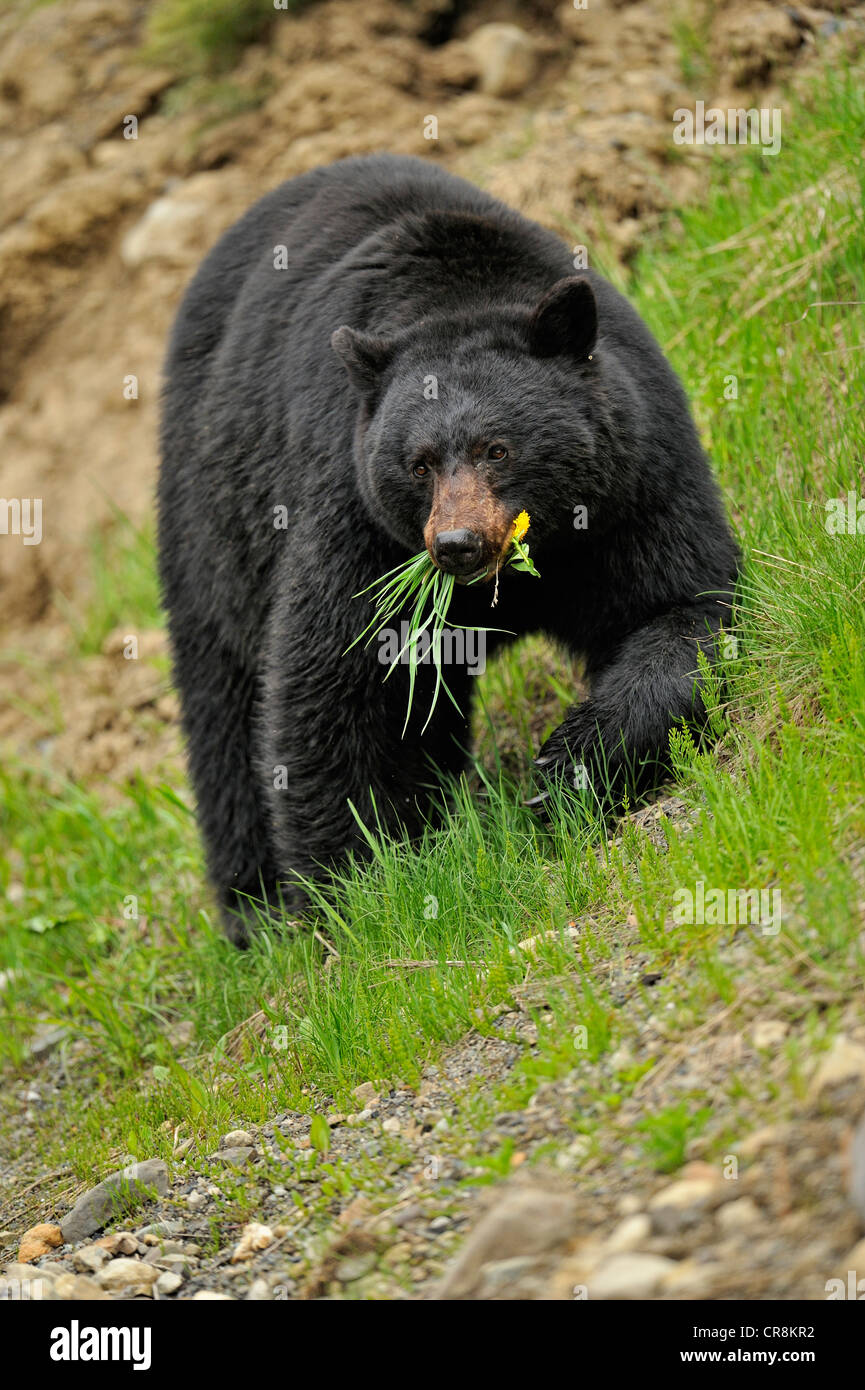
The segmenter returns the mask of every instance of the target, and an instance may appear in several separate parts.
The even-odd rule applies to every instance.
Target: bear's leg
[[[275,872],[264,799],[254,771],[252,751],[258,689],[256,680],[208,624],[195,621],[174,634],[174,675],[181,698],[188,749],[188,767],[198,806],[198,817],[206,852],[209,875],[216,891],[226,934],[238,944],[244,944],[257,917],[248,899],[275,901]]]
[[[277,664],[266,680],[263,712],[262,783],[268,787],[273,840],[285,902],[302,905],[303,893],[294,876],[321,879],[322,872],[339,865],[349,850],[365,857],[369,848],[350,806],[367,827],[419,834],[430,815],[430,797],[442,774],[456,774],[465,766],[469,736],[467,721],[441,693],[432,722],[424,735],[419,734],[430,706],[432,688],[428,671],[419,676],[409,728],[401,738],[408,703],[404,667],[383,685],[386,668],[356,650],[333,667],[308,660],[287,671]],[[446,681],[463,711],[469,712],[471,677],[449,671]]]
[[[707,717],[701,696],[697,654],[701,648],[712,661],[723,616],[730,604],[714,600],[670,611],[630,634],[619,644],[612,659],[597,666],[590,678],[590,698],[572,709],[544,745],[536,762],[545,778],[572,787],[589,786],[603,805],[618,804],[623,794],[640,795],[658,784],[670,770],[669,732],[683,720],[693,730],[700,731]],[[551,796],[547,789],[528,804],[541,809]]]

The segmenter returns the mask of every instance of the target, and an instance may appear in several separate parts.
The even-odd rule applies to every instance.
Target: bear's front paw
[[[590,700],[571,711],[565,720],[546,740],[535,762],[546,785],[540,793],[526,802],[527,806],[544,816],[548,816],[553,798],[553,787],[566,792],[593,792],[600,798],[602,794],[604,759],[600,737],[598,715]]]

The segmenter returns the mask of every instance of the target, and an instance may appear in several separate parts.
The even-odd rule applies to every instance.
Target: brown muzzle
[[[513,518],[510,512],[494,494],[476,469],[465,466],[449,477],[436,476],[433,504],[424,532],[425,545],[432,560],[439,568],[460,578],[469,578],[484,570],[492,573],[510,541],[513,530]]]

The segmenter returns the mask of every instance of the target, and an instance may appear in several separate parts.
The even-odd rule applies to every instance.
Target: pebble
[[[759,1208],[752,1198],[745,1196],[730,1202],[720,1208],[717,1217],[718,1223],[722,1230],[727,1233],[748,1228],[761,1220],[762,1216]]]
[[[222,1136],[219,1147],[223,1150],[229,1150],[243,1147],[253,1148],[255,1144],[254,1136],[247,1131],[242,1129],[238,1129],[229,1132]]]
[[[183,1232],[183,1223],[178,1220],[165,1219],[145,1226],[137,1230],[134,1234],[137,1239],[144,1240],[148,1237],[173,1237]]]
[[[133,1287],[139,1287],[149,1290],[159,1277],[159,1271],[152,1265],[139,1260],[121,1257],[113,1260],[99,1272],[97,1277],[99,1285],[104,1289],[117,1290]]]
[[[644,1213],[638,1213],[627,1217],[617,1226],[606,1242],[604,1248],[605,1252],[609,1254],[623,1253],[636,1250],[650,1238],[652,1229],[651,1219]]]
[[[80,1273],[85,1274],[98,1272],[111,1258],[110,1253],[103,1247],[95,1244],[83,1247],[73,1252],[72,1259],[74,1269]]]
[[[247,1165],[254,1155],[254,1149],[250,1147],[234,1147],[222,1149],[207,1156],[209,1161],[227,1164],[239,1168]]]
[[[240,1240],[231,1256],[231,1263],[235,1264],[250,1258],[258,1251],[264,1249],[274,1241],[274,1235],[272,1229],[265,1225],[255,1222],[250,1222],[243,1228]]]
[[[139,1249],[139,1242],[133,1234],[128,1232],[119,1232],[101,1238],[93,1244],[104,1249],[112,1256],[121,1255],[135,1255]]]
[[[588,1281],[589,1299],[602,1300],[650,1298],[659,1288],[664,1278],[674,1270],[675,1262],[663,1256],[630,1252],[615,1255],[603,1262]]]
[[[620,1216],[625,1217],[635,1215],[641,1211],[643,1204],[640,1198],[634,1194],[628,1193],[621,1197],[617,1203],[617,1210]]]
[[[650,1210],[655,1211],[667,1207],[673,1207],[679,1210],[704,1206],[719,1195],[719,1180],[715,1178],[685,1178],[662,1189],[651,1198],[648,1205]]]
[[[176,1292],[183,1285],[183,1276],[179,1273],[172,1270],[166,1270],[160,1274],[155,1283],[155,1288],[160,1295],[168,1296]]]

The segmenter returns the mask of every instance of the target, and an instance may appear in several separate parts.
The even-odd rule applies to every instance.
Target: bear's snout
[[[436,564],[444,571],[459,576],[473,575],[481,568],[483,553],[482,538],[469,529],[440,531],[435,537],[433,544],[433,553]]]
[[[429,555],[438,568],[461,579],[468,579],[483,570],[491,572],[506,548],[512,533],[512,513],[509,507],[496,496],[476,469],[466,467],[446,476],[436,476],[433,505],[424,530],[424,538]]]

